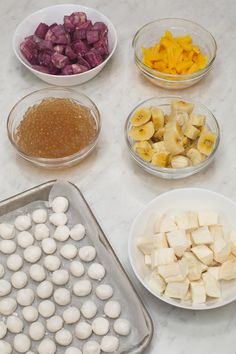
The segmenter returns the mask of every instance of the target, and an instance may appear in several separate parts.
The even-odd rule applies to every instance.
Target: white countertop
[[[6,198],[45,181],[56,178],[69,180],[77,184],[84,194],[100,224],[135,284],[154,320],[155,332],[151,346],[147,349],[145,353],[176,354],[235,354],[236,302],[219,309],[202,312],[194,312],[175,308],[155,299],[135,279],[128,260],[127,241],[130,226],[135,216],[146,203],[164,191],[180,187],[203,187],[218,191],[236,200],[236,185],[234,181],[236,170],[235,150],[236,146],[236,125],[235,82],[236,78],[235,49],[236,28],[235,24],[236,4],[235,0],[175,0],[86,0],[80,0],[81,4],[97,8],[112,20],[118,31],[118,47],[113,59],[95,79],[75,89],[80,90],[92,98],[99,107],[102,117],[102,131],[97,149],[83,162],[74,168],[61,171],[49,171],[35,168],[17,157],[7,138],[6,122],[9,111],[16,102],[27,93],[48,86],[27,71],[14,57],[11,46],[12,36],[17,24],[29,14],[45,6],[74,1],[52,0],[29,1],[4,0],[0,1],[0,31],[1,35],[0,54],[0,199]],[[221,127],[222,139],[218,155],[214,163],[205,171],[192,177],[177,181],[161,180],[144,172],[131,160],[124,141],[123,130],[125,119],[133,107],[140,101],[155,95],[165,95],[169,93],[180,94],[199,100],[211,109],[219,121]],[[192,88],[181,91],[168,91],[155,87],[140,76],[134,64],[131,43],[134,34],[139,27],[152,20],[166,17],[179,17],[194,20],[210,30],[215,37],[218,45],[218,54],[214,69],[206,79]]]

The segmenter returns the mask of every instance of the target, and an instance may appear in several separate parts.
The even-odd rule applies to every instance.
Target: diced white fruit
[[[206,291],[206,295],[207,295],[214,298],[219,298],[221,295],[220,285],[218,281],[209,271],[205,273],[203,273],[202,278],[204,282]]]
[[[214,239],[215,240],[221,238],[225,237],[224,236],[223,228],[222,225],[211,225],[210,227],[209,225],[209,230],[211,233]]]
[[[151,255],[151,263],[152,269],[156,268],[158,266],[162,265],[166,265],[172,263],[176,260],[175,254],[173,248],[163,248],[154,250],[153,251]]]
[[[182,259],[178,261],[180,268],[182,274],[185,279],[187,277],[189,272],[188,263],[186,260],[187,259],[183,259],[182,257]]]
[[[153,271],[150,276],[146,279],[147,283],[153,291],[158,293],[161,294],[165,291],[166,287],[166,284],[163,278],[159,275],[157,271]]]
[[[169,282],[166,287],[165,293],[165,296],[172,298],[180,299],[184,299],[188,291],[189,285],[189,281],[187,280],[180,282]]]
[[[183,263],[182,265],[178,262],[174,262],[174,263],[166,265],[159,266],[158,269],[159,274],[164,278],[165,282],[169,282],[182,281],[184,280],[186,276],[183,271]]]
[[[236,279],[236,261],[234,260],[230,260],[225,262],[221,265],[220,272],[219,276],[221,280],[229,280]]]
[[[215,266],[211,267],[208,267],[208,273],[212,275],[216,280],[219,280],[220,278],[220,271],[221,267],[219,266]]]
[[[188,277],[190,281],[193,281],[198,280],[201,278],[202,272],[207,270],[208,267],[202,263],[190,252],[185,252],[183,256],[182,260],[186,259],[188,266]]]
[[[190,211],[176,215],[176,222],[179,229],[187,230],[191,229],[196,228],[199,226],[198,223],[198,218],[197,213]]]
[[[164,247],[168,247],[168,246],[165,234],[163,233],[158,233],[160,234],[156,234],[150,237],[143,237],[139,239],[137,245],[140,251],[145,255],[150,255],[154,248],[155,249]]]
[[[229,233],[229,239],[231,243],[231,250],[232,254],[236,256],[236,231],[233,231]]]
[[[231,245],[230,243],[225,241],[223,238],[219,238],[218,240],[217,238],[212,246],[212,249],[214,253],[214,260],[220,263],[222,263],[226,261],[229,256],[231,252]]]
[[[158,233],[153,236],[154,237],[156,238],[156,242],[157,248],[167,248],[169,247],[167,242],[166,235],[166,234],[162,232],[163,233]]]
[[[201,280],[197,281],[195,281],[190,283],[190,287],[192,296],[192,300],[193,304],[198,304],[205,303],[206,301],[206,292],[204,284],[205,283]]]
[[[191,291],[189,290],[188,290],[184,298],[183,297],[183,301],[188,301],[192,299]]]
[[[207,226],[203,226],[205,227],[201,227],[196,230],[192,231],[192,237],[193,241],[196,245],[203,244],[210,244],[214,242],[214,239]]]
[[[183,254],[189,246],[188,239],[187,239],[185,230],[174,230],[176,231],[168,232],[167,235],[167,239],[170,247],[173,248],[175,253],[178,257],[182,257]]]
[[[165,216],[161,219],[160,224],[160,232],[168,232],[172,231],[177,230],[177,226],[175,222],[172,218],[168,216]]]
[[[198,212],[198,217],[199,225],[202,226],[207,226],[214,225],[218,224],[218,214],[216,212],[212,211],[200,211],[202,212]]]
[[[201,262],[207,265],[210,265],[212,263],[213,259],[213,253],[211,249],[205,245],[200,245],[192,248],[191,250]]]
[[[145,255],[144,258],[145,263],[147,266],[151,266],[151,256],[149,255]]]

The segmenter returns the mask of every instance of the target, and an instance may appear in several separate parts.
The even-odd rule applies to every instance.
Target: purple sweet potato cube
[[[103,62],[103,59],[101,55],[98,51],[99,50],[97,50],[93,48],[94,49],[92,49],[85,54],[85,59],[88,61],[92,68],[93,68],[99,65]]]
[[[75,25],[72,22],[71,16],[64,16],[64,27],[66,31],[70,33],[71,31],[72,33],[75,29]]]
[[[90,68],[91,70],[91,65],[89,64],[87,60],[86,60],[80,55],[78,55],[77,60],[77,64],[79,64],[87,67],[89,71]]]
[[[53,51],[58,53],[63,54],[65,50],[66,45],[65,47],[65,45],[58,44],[53,47]]]
[[[68,63],[69,65],[69,61],[68,57],[63,55],[56,52],[51,56],[51,61],[52,63],[56,68],[61,69],[67,65]]]
[[[49,28],[49,26],[48,25],[44,23],[40,23],[36,29],[35,31],[35,35],[40,38],[43,39],[45,39],[45,36]]]
[[[102,36],[102,37],[107,35],[108,31],[108,29],[105,23],[101,22],[98,22],[94,23],[94,24],[92,29],[94,30],[98,30],[100,32],[100,36]]]
[[[46,67],[50,64],[51,60],[51,55],[45,52],[40,52],[42,53],[39,53],[38,57],[38,61],[41,66],[45,66]]]
[[[83,12],[75,12],[70,15],[71,21],[77,28],[77,25],[83,23],[87,21],[87,17],[85,13]]]
[[[65,50],[65,54],[69,59],[73,61],[73,60],[77,59],[77,55],[71,47],[72,46],[67,45],[69,46],[66,46]]]
[[[99,39],[99,31],[97,30],[89,30],[86,32],[86,36],[87,42],[88,44],[92,44],[98,41]]]
[[[74,41],[73,48],[76,54],[81,54],[82,56],[89,51],[89,48],[86,43],[81,40],[77,40],[75,43]]]
[[[100,54],[104,57],[106,57],[109,53],[108,45],[108,41],[107,38],[101,38],[100,40],[95,43],[94,44],[94,48],[97,49]]]
[[[39,49],[42,50],[46,50],[50,51],[53,50],[53,43],[51,41],[47,40],[41,40],[38,44]]]
[[[74,74],[78,74],[88,71],[88,68],[85,66],[78,64],[72,64],[73,75]]]
[[[66,65],[61,71],[61,74],[64,75],[71,75],[73,74],[73,70],[72,65],[68,64],[70,65]]]

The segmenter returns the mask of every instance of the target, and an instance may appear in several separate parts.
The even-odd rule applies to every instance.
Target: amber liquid
[[[87,147],[95,138],[97,130],[97,126],[94,117],[89,108],[79,104],[74,101],[69,99],[53,98],[48,98],[39,103],[29,108],[24,115],[22,120],[17,128],[16,135],[16,142],[21,151],[30,156],[46,158],[60,158],[72,155]]]

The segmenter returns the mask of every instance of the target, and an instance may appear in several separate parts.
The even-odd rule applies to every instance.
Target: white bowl
[[[60,86],[70,86],[79,85],[88,81],[96,76],[103,68],[112,56],[117,46],[117,33],[112,23],[105,15],[94,9],[84,6],[69,4],[63,4],[61,5],[57,5],[44,8],[30,15],[19,24],[13,36],[13,49],[16,56],[23,65],[31,71],[31,72],[42,80],[50,84]],[[88,17],[92,22],[101,21],[107,25],[108,29],[109,53],[110,53],[106,60],[96,67],[86,72],[80,74],[59,76],[40,72],[32,68],[30,64],[22,55],[20,49],[20,44],[27,36],[32,35],[40,22],[44,22],[50,24],[56,22],[60,24],[63,23],[63,19],[64,15],[69,15],[76,11],[81,11],[86,13]]]
[[[169,304],[185,309],[198,310],[204,310],[211,309],[223,306],[235,300],[236,300],[236,280],[227,281],[221,282],[222,295],[220,299],[215,299],[209,300],[204,304],[194,305],[189,302],[183,302],[179,300],[168,298],[165,296],[153,291],[149,286],[145,280],[150,271],[144,264],[144,258],[140,251],[137,248],[137,241],[140,237],[154,234],[153,233],[154,222],[157,218],[157,216],[166,212],[186,210],[213,210],[219,213],[220,221],[223,225],[227,226],[232,230],[236,230],[236,203],[220,194],[209,190],[194,188],[184,188],[170,191],[160,195],[146,205],[142,211],[136,217],[132,225],[129,236],[129,243],[128,247],[130,263],[136,276],[146,289],[155,296]]]

